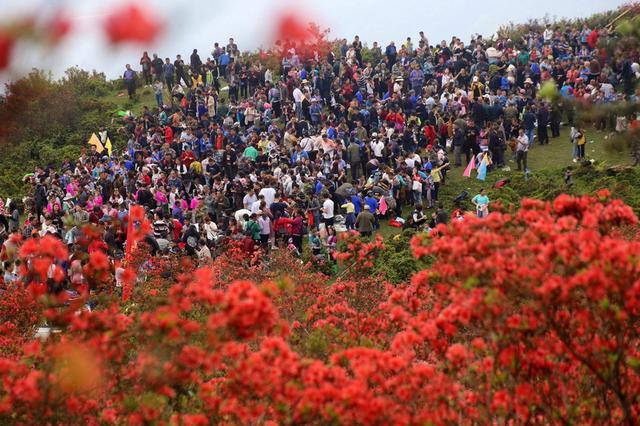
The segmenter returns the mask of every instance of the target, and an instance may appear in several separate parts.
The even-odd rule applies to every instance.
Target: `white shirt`
[[[257,213],[260,208],[260,201],[256,200],[255,203],[254,201],[250,207],[251,213]]]
[[[206,221],[203,226],[207,239],[212,240],[214,239],[216,235],[218,230],[217,225],[213,222],[206,223]]]
[[[373,151],[375,157],[382,157],[383,154],[384,144],[382,141],[378,140],[371,143],[371,148]]]
[[[322,215],[324,219],[329,219],[333,218],[334,214],[334,202],[329,198],[324,201],[323,206],[323,211]]]
[[[266,187],[267,188],[262,188],[259,193],[259,195],[263,195],[266,203],[266,206],[269,207],[274,201],[276,193],[276,191],[274,188]]]
[[[296,87],[293,92],[294,101],[297,103],[302,102],[303,96],[303,92],[297,87]]]
[[[252,205],[252,204],[258,200],[258,198],[255,194],[251,195],[250,194],[246,194],[243,199],[243,204],[246,209],[249,209]]]
[[[244,217],[245,214],[249,216],[251,215],[251,211],[246,209],[240,209],[234,213],[234,217],[239,224],[244,225],[245,222]]]
[[[258,219],[258,223],[260,227],[260,234],[265,235],[267,235],[271,233],[271,222],[269,217],[260,216]]]

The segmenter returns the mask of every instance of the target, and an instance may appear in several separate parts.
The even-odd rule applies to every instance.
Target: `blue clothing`
[[[352,195],[351,197],[351,201],[354,206],[354,211],[356,215],[360,213],[362,210],[362,200],[356,195]]]
[[[375,198],[366,196],[368,197],[365,197],[365,204],[369,206],[372,214],[375,214],[378,208],[378,202]]]

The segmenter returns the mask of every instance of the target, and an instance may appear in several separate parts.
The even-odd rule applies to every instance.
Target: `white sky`
[[[0,0],[0,22],[36,10],[39,16],[44,16],[60,4],[67,9],[75,25],[73,34],[55,50],[45,51],[30,45],[20,45],[14,55],[14,66],[11,73],[0,74],[0,83],[15,78],[35,67],[52,70],[57,78],[68,67],[77,65],[85,69],[103,71],[111,78],[121,75],[125,62],[137,66],[142,51],[157,52],[162,57],[174,57],[179,52],[187,60],[193,48],[197,48],[204,60],[210,52],[214,41],[226,43],[229,37],[234,37],[241,51],[268,45],[276,14],[292,8],[325,27],[331,28],[330,38],[347,38],[350,42],[355,34],[370,45],[376,40],[384,47],[392,40],[400,43],[410,36],[415,40],[422,29],[432,44],[455,35],[468,42],[472,33],[479,33],[489,37],[500,25],[510,22],[524,22],[530,18],[542,18],[546,13],[551,17],[579,17],[614,8],[627,0],[466,0],[404,0],[400,1],[378,0],[319,0],[306,3],[303,10],[295,0],[181,0],[147,0],[148,4],[169,22],[162,37],[154,46],[139,46],[110,49],[101,32],[102,19],[115,7],[125,0]]]

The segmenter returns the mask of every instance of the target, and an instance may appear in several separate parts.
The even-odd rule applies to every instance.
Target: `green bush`
[[[0,120],[6,130],[0,136],[0,149],[3,155],[0,159],[0,196],[19,199],[26,195],[29,188],[22,180],[23,175],[34,171],[35,166],[57,166],[65,159],[77,159],[82,149],[93,132],[97,132],[100,126],[110,123],[115,106],[100,99],[112,90],[112,83],[108,82],[103,74],[86,72],[77,68],[67,70],[64,77],[57,81],[52,80],[51,75],[40,71],[35,71],[25,77],[7,85],[5,93],[0,100]],[[117,145],[119,137],[113,129],[108,129],[113,143]]]
[[[375,274],[379,274],[385,279],[394,284],[405,282],[416,272],[429,266],[432,259],[422,260],[417,260],[414,255],[410,247],[410,242],[415,232],[409,230],[405,230],[400,234],[385,240],[385,248],[381,251],[380,255],[376,257],[373,269]]]

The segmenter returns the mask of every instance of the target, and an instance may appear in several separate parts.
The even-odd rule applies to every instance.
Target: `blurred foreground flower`
[[[309,40],[312,35],[307,26],[298,15],[291,13],[285,13],[279,17],[276,29],[276,40],[284,41],[285,40],[301,42],[305,42]]]
[[[15,42],[14,38],[4,31],[0,31],[0,70],[3,70],[9,66],[11,60],[11,56]]]
[[[150,43],[154,41],[159,34],[163,26],[159,19],[152,14],[149,10],[140,8],[136,5],[130,4],[119,8],[107,18],[104,24],[105,31],[109,39],[112,44],[117,44],[125,42],[144,43]]]

